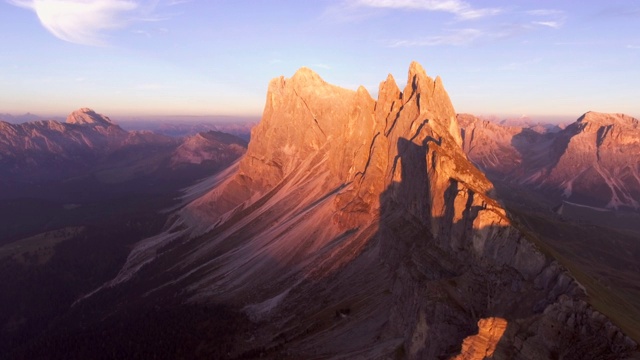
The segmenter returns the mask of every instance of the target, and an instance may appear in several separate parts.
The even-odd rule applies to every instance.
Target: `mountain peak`
[[[638,120],[630,116],[624,114],[618,113],[614,114],[608,113],[604,113],[589,111],[582,115],[577,121],[579,123],[588,123],[595,124],[603,126],[613,125],[617,125],[630,126],[636,128],[638,127]]]
[[[325,82],[316,72],[311,69],[307,67],[302,67],[297,70],[290,80],[294,82],[309,83],[320,83],[324,84]]]
[[[422,66],[421,64],[416,61],[412,61],[409,67],[409,74],[410,76],[414,75],[427,76],[426,72]]]
[[[66,120],[66,123],[71,124],[83,125],[86,124],[94,125],[109,126],[114,125],[112,121],[107,117],[103,115],[97,113],[93,110],[89,108],[80,108],[69,115]]]

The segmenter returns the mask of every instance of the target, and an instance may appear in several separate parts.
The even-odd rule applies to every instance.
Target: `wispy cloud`
[[[499,8],[478,8],[474,7],[468,2],[460,0],[343,0],[342,2],[327,8],[325,12],[324,16],[335,20],[351,22],[368,18],[377,14],[377,10],[391,9],[392,10],[412,10],[438,12],[445,12],[453,15],[459,20],[472,20],[494,15],[501,13],[503,10]]]
[[[549,27],[556,29],[560,28],[563,25],[559,22],[555,21],[533,21],[532,23],[535,25],[537,25]]]
[[[632,45],[630,44],[626,46],[626,48],[631,49],[640,49],[640,45]]]
[[[453,14],[460,19],[465,20],[475,19],[493,15],[500,13],[502,10],[498,8],[475,8],[467,2],[459,0],[358,0],[349,2],[351,6],[362,7],[398,9],[406,9],[430,11],[436,11],[447,12]]]
[[[435,46],[444,45],[461,46],[469,44],[483,37],[487,36],[487,34],[480,30],[476,29],[460,29],[451,31],[447,34],[430,36],[414,40],[397,40],[393,41],[388,45],[391,47],[416,47]]]
[[[162,19],[153,14],[160,1],[149,1],[117,0],[6,0],[10,4],[29,9],[35,12],[41,23],[48,31],[61,40],[84,45],[101,46],[107,44],[105,33],[126,27],[134,23],[142,21],[156,21]],[[173,5],[180,3],[180,1],[172,1],[166,5]]]
[[[525,11],[528,15],[539,18],[544,18],[546,19],[531,21],[531,24],[541,26],[557,29],[561,28],[564,24],[566,20],[566,16],[565,12],[561,10],[551,9],[534,9],[536,10]]]

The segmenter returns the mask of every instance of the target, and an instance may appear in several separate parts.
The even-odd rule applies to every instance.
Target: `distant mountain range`
[[[148,130],[158,134],[174,137],[181,137],[193,135],[203,132],[212,131],[216,131],[231,134],[248,141],[250,137],[251,130],[255,125],[259,119],[249,117],[245,118],[241,117],[218,117],[207,118],[191,117],[150,117],[143,120],[124,118],[121,125],[126,129],[131,130]]]
[[[84,176],[90,173],[106,174],[113,164],[123,161],[129,161],[130,174],[119,173],[118,177],[124,179],[155,171],[161,166],[173,167],[207,161],[217,165],[230,163],[244,153],[247,142],[231,135],[213,131],[182,138],[175,138],[147,131],[127,131],[115,124],[107,117],[99,114],[88,108],[82,108],[71,113],[64,123],[52,120],[45,121],[41,120],[16,124],[0,121],[0,182],[5,184],[18,182],[39,183],[64,180],[71,177]],[[136,152],[135,161],[129,156],[132,152]]]
[[[131,131],[150,131],[155,133],[172,137],[184,137],[194,135],[198,133],[212,131],[222,132],[234,135],[248,142],[251,130],[259,120],[259,117],[247,116],[222,116],[218,115],[208,116],[177,116],[140,116],[136,117],[128,116],[120,116],[118,123],[123,129]],[[14,115],[6,113],[0,115],[0,121],[15,124],[20,124],[28,122],[44,121],[53,120],[61,122],[65,122],[65,117],[45,117],[29,113],[21,115]]]
[[[463,137],[463,147],[469,158],[483,170],[495,182],[506,182],[527,187],[553,198],[596,208],[640,210],[640,128],[638,120],[623,114],[608,114],[588,112],[564,129],[547,129],[536,126],[505,126],[464,114],[458,115]]]
[[[3,121],[11,123],[17,123],[30,122],[42,120],[55,120],[59,121],[64,120],[64,117],[57,117],[55,116],[47,118],[42,117],[42,116],[30,113],[26,113],[21,115],[14,115],[7,113],[0,113],[0,121]]]

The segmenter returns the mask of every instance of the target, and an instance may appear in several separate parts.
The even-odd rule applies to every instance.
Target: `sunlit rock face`
[[[98,114],[90,108],[82,108],[73,112],[67,117],[66,122],[67,124],[86,125],[90,125],[109,126],[114,125],[110,119],[104,115]]]
[[[487,358],[492,358],[495,352],[496,348],[504,333],[508,324],[508,323],[505,319],[492,317],[493,318],[480,319],[478,322],[478,334],[467,337],[463,342],[461,353],[452,359],[456,360],[481,360]]]
[[[512,226],[503,209],[493,198],[493,186],[465,156],[455,111],[439,78],[431,79],[420,65],[412,62],[403,92],[390,75],[380,86],[377,101],[362,87],[353,91],[327,84],[315,72],[304,68],[288,79],[281,77],[270,82],[262,121],[253,129],[248,151],[237,166],[210,181],[214,187],[179,211],[167,232],[140,243],[110,287],[136,278],[137,284],[152,283],[159,288],[172,288],[189,301],[233,304],[248,314],[258,325],[249,339],[239,339],[237,354],[257,348],[268,358],[396,358],[427,359],[492,355],[496,358],[541,359],[583,348],[592,349],[594,356],[627,356],[636,345],[604,317],[581,316],[588,323],[576,341],[565,341],[576,329],[556,320],[568,312],[588,314],[584,291],[565,269],[537,249],[522,232]],[[585,339],[600,338],[602,347],[595,348]],[[614,329],[609,333],[598,332],[601,325]],[[557,336],[549,336],[556,328],[561,329]]]
[[[608,114],[589,112],[559,132],[540,132],[528,127],[502,126],[467,115],[459,115],[464,141],[464,148],[471,160],[497,180],[510,182],[538,189],[550,195],[583,205],[611,209],[640,209],[640,159],[637,155],[640,151],[640,130],[638,120],[623,114]]]

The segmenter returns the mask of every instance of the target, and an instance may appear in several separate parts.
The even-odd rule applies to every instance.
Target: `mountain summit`
[[[103,115],[97,113],[93,110],[89,108],[82,108],[73,112],[67,117],[66,122],[68,124],[75,124],[82,125],[86,124],[108,126],[113,125],[112,121],[107,117]]]
[[[142,241],[134,248],[117,277],[102,287],[104,292],[123,285],[141,295],[138,301],[150,301],[156,293],[191,303],[230,304],[254,321],[250,337],[239,333],[228,356],[239,357],[261,354],[271,358],[448,358],[469,359],[489,357],[528,359],[554,358],[625,357],[637,346],[614,325],[586,303],[585,291],[558,262],[540,252],[527,236],[511,224],[505,212],[493,198],[493,186],[465,155],[454,109],[439,77],[432,80],[418,63],[410,65],[406,87],[401,92],[391,74],[380,84],[377,101],[362,87],[354,91],[330,85],[309,69],[302,68],[291,78],[278,77],[270,82],[263,117],[253,130],[248,151],[238,164],[208,182],[214,187],[176,213],[166,232]],[[101,297],[100,290],[88,298]]]

